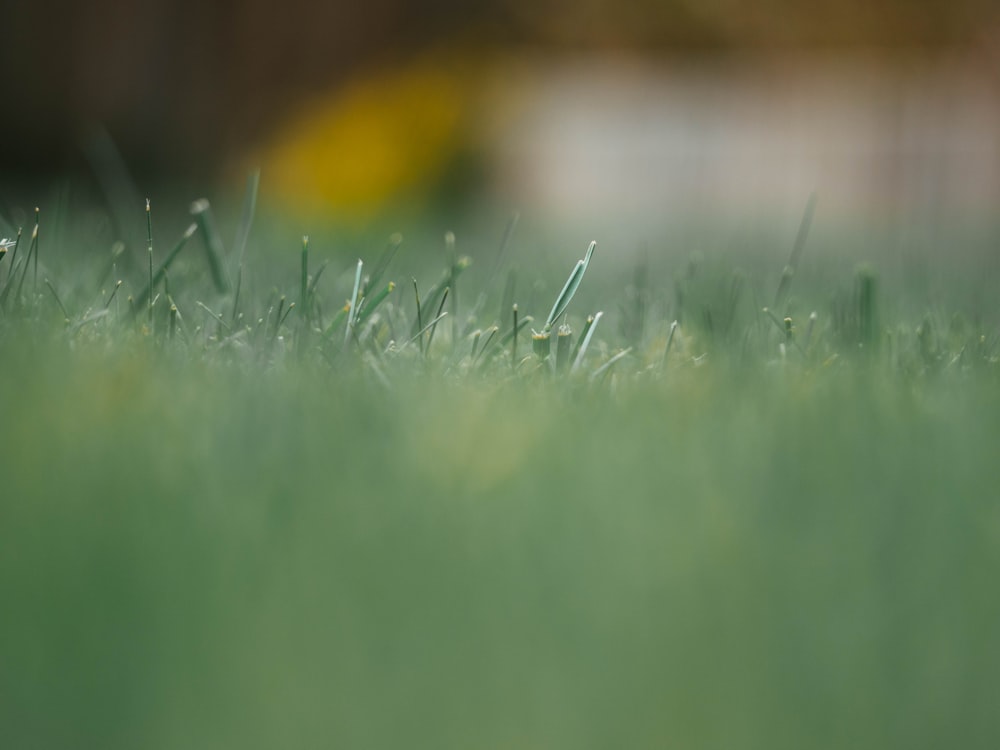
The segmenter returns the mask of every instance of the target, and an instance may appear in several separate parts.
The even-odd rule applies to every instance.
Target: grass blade
[[[191,223],[166,258],[153,275],[149,283],[134,299],[137,311],[139,306],[143,305],[152,294],[152,291],[156,286],[162,280],[170,266],[190,239],[198,229],[197,224]]]
[[[300,297],[301,311],[302,315],[307,315],[308,311],[307,299],[308,297],[308,254],[309,236],[303,236],[302,241],[300,269]]]
[[[375,310],[394,290],[396,286],[394,282],[391,281],[372,298],[370,302],[366,300],[359,313],[357,319],[358,323],[364,322]]]
[[[224,269],[224,247],[221,236],[217,229],[211,207],[207,199],[199,199],[191,204],[190,212],[195,219],[203,235],[207,258],[213,281],[218,292],[223,293],[229,288]]]
[[[260,169],[253,171],[248,175],[241,214],[233,247],[240,267],[244,262],[245,252],[252,223],[254,218],[260,179]]]
[[[151,291],[154,287],[154,274],[153,270],[154,256],[151,225],[151,208],[150,199],[146,197],[147,242],[148,258],[148,287],[151,293],[146,296],[149,302],[148,307],[148,323],[150,331],[152,331],[153,325],[153,315],[152,296]]]
[[[604,312],[598,311],[592,318],[588,318],[588,324],[573,362],[571,369],[571,374],[577,372],[581,366],[593,335]]]
[[[509,330],[498,340],[486,344],[482,347],[480,355],[482,359],[482,366],[490,359],[485,356],[490,349],[498,347],[503,350],[512,340],[515,335],[518,335],[533,322],[533,316],[526,316],[522,318],[519,317],[517,327]]]
[[[379,282],[400,248],[404,237],[398,233],[394,233],[389,237],[388,244],[382,254],[376,262],[366,282],[365,295],[367,295],[371,289],[377,287]]]
[[[49,289],[57,304],[62,312],[67,324],[70,320],[70,316],[54,287],[48,279],[45,279],[44,282]],[[116,291],[119,285],[120,287],[121,282],[118,282],[118,286],[116,286]]]
[[[610,360],[593,372],[590,378],[591,381],[595,380],[608,371],[615,364],[626,356],[632,351],[631,346],[615,355]]]
[[[361,279],[363,267],[363,262],[360,258],[357,264],[353,292],[348,313],[348,319],[345,333],[344,346],[346,348],[350,339],[351,333],[353,329],[357,314],[357,307],[361,284]]]
[[[596,241],[591,241],[584,259],[578,261],[551,310],[543,330],[547,332],[565,311],[580,285],[587,269],[596,246]]]
[[[450,287],[445,287],[438,309],[437,317],[435,319],[435,323],[430,326],[430,332],[425,350],[425,354],[430,349],[436,329],[436,322],[443,317],[443,309],[449,295]]]
[[[773,308],[779,309],[788,292],[806,243],[813,218],[818,198],[816,192],[811,192],[797,234],[788,263],[783,271],[776,293]]]
[[[36,207],[36,223],[34,227],[28,253],[25,259],[24,267],[17,290],[15,294],[15,303],[20,299],[25,279],[28,273],[28,266],[30,265],[32,258],[36,251],[39,228],[38,223],[38,210]]]

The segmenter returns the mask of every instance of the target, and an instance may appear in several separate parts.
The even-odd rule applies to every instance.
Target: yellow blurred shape
[[[430,190],[462,145],[467,103],[461,78],[440,65],[423,63],[355,80],[328,99],[317,101],[283,127],[262,160],[265,180],[282,202],[303,211],[341,210],[347,217],[365,218],[390,202],[411,193]]]

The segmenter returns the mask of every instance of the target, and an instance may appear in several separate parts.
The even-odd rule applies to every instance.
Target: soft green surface
[[[976,379],[906,388],[844,370],[808,376],[696,377],[690,372],[614,401],[543,384],[519,392],[477,383],[417,382],[392,395],[322,375],[244,374],[195,366],[174,373],[140,357],[58,357],[5,369],[0,542],[0,724],[8,747],[895,747],[989,746],[1000,730],[994,699],[1000,689],[999,604],[1000,527],[996,469],[1000,408],[996,383]]]
[[[923,302],[877,290],[874,333],[859,302],[867,272],[836,280],[808,342],[801,314],[782,356],[782,332],[755,304],[753,296],[772,298],[781,269],[752,274],[736,305],[728,270],[652,278],[651,318],[638,332],[603,323],[581,372],[554,374],[529,358],[512,374],[508,354],[469,374],[468,340],[453,349],[447,318],[426,360],[412,347],[394,356],[380,327],[344,350],[342,327],[327,345],[293,313],[278,335],[260,327],[220,348],[218,328],[194,301],[231,309],[232,296],[215,298],[195,266],[169,280],[186,328],[170,340],[162,298],[152,334],[113,303],[107,317],[65,329],[45,288],[8,303],[0,331],[0,746],[15,748],[886,748],[993,747],[1000,732],[1000,604],[995,581],[1000,565],[1000,401],[995,334],[984,321],[937,310],[915,319],[890,314]],[[102,306],[108,291],[83,298],[88,276],[63,274],[58,284],[74,324]],[[603,280],[599,253],[582,285],[581,299],[603,298],[608,310],[636,301]],[[412,298],[393,293],[385,317],[404,332],[413,323]],[[244,291],[248,322],[263,316],[276,297]],[[331,273],[325,324],[346,293],[340,267]],[[626,344],[637,347],[601,380],[587,377]],[[541,321],[563,282],[553,277],[533,310]],[[280,291],[297,300],[296,256]],[[665,365],[666,322],[683,319]],[[570,318],[579,334],[582,311],[574,301]],[[137,295],[141,271],[121,292]],[[461,305],[472,306],[476,290],[464,288]]]

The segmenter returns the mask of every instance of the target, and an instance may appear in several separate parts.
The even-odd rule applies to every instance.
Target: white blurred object
[[[1000,205],[1000,85],[995,72],[971,59],[896,62],[858,57],[828,59],[788,57],[762,60],[651,65],[610,62],[525,66],[512,79],[518,90],[497,106],[516,111],[491,133],[493,170],[500,198],[566,219],[581,214],[710,215],[716,212],[799,210],[812,190],[818,190],[825,215],[899,218],[911,215],[990,212]]]

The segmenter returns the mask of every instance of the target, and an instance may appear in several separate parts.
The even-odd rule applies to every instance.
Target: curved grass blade
[[[397,351],[400,351],[408,345],[422,338],[422,335],[433,328],[438,322],[448,316],[448,312],[444,311],[425,326],[416,334],[399,347]]]
[[[551,310],[543,330],[547,332],[566,309],[581,283],[596,246],[596,241],[591,241],[584,259],[578,261]]]
[[[619,361],[631,353],[632,349],[631,346],[615,355],[603,365],[597,369],[591,374],[590,379],[592,381],[597,379],[605,373],[614,365]]]

